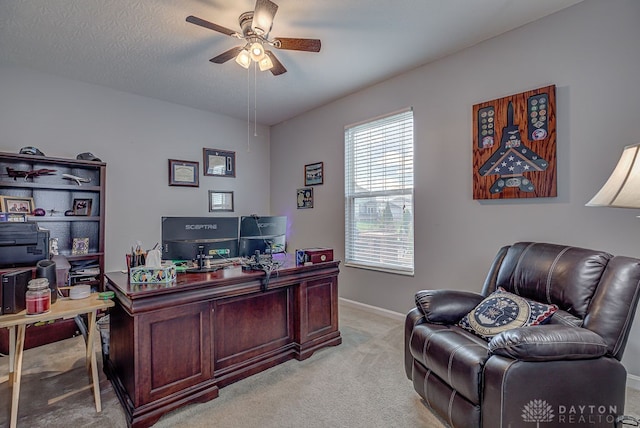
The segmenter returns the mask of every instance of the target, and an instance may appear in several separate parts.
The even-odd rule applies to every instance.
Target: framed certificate
[[[204,171],[204,175],[209,176],[235,177],[235,152],[215,149],[203,148]]]
[[[199,187],[199,162],[181,160],[169,159],[169,186],[178,186]]]

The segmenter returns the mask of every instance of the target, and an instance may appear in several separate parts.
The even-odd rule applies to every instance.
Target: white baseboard
[[[347,299],[340,297],[339,300],[341,304],[351,307],[359,309],[372,313],[396,320],[404,321],[407,314],[404,314],[382,308]]]
[[[407,314],[404,314],[374,306],[351,300],[340,297],[339,300],[341,304],[358,309],[362,310],[396,320],[404,321]],[[640,377],[632,374],[628,374],[627,379],[627,387],[640,391]]]
[[[640,376],[637,376],[632,374],[628,374],[627,379],[627,387],[640,391]]]

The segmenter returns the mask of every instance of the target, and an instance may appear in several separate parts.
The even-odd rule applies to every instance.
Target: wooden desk
[[[17,426],[17,418],[25,334],[26,326],[33,323],[49,321],[64,318],[70,318],[87,313],[89,322],[88,329],[86,360],[87,367],[91,374],[97,411],[101,412],[101,405],[99,383],[94,346],[94,338],[96,334],[96,319],[97,311],[114,306],[114,302],[109,300],[99,300],[93,295],[88,298],[79,300],[59,299],[51,305],[51,309],[48,313],[37,315],[27,316],[25,310],[19,313],[0,316],[0,327],[9,329],[10,342],[9,353],[9,383],[12,388],[12,397],[10,426],[13,428]]]
[[[210,273],[179,274],[176,282],[169,284],[141,285],[129,284],[125,273],[107,273],[107,288],[116,294],[116,305],[110,313],[110,354],[105,366],[107,374],[126,413],[128,425],[136,428],[152,426],[163,414],[185,405],[217,398],[219,388],[294,358],[301,360],[308,358],[319,348],[341,344],[338,326],[338,261],[299,267],[289,257],[284,267],[273,273],[265,288],[265,272],[243,272],[239,266]]]

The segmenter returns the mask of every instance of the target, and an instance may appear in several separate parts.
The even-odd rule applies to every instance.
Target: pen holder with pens
[[[133,254],[127,253],[126,256],[126,261],[127,269],[130,273],[131,268],[134,267],[138,267],[143,266],[145,265],[146,253],[142,253],[137,254]]]

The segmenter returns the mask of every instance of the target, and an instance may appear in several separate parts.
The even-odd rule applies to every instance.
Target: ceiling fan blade
[[[270,58],[273,64],[273,66],[270,70],[273,75],[275,76],[280,75],[288,71],[286,69],[282,64],[270,50],[265,50],[265,54]]]
[[[253,20],[251,26],[252,30],[257,34],[261,36],[267,35],[270,31],[272,27],[274,17],[278,9],[278,5],[269,0],[256,0],[256,3],[253,16]]]
[[[286,38],[275,38],[273,46],[279,49],[292,50],[315,52],[319,52],[321,48],[321,41],[317,39]]]
[[[209,60],[214,63],[221,64],[226,62],[236,57],[240,52],[243,48],[242,46],[238,46],[228,50],[217,56]]]
[[[196,25],[216,31],[226,35],[233,36],[237,34],[237,32],[222,26],[218,25],[197,17],[193,16],[187,16],[186,21]]]

